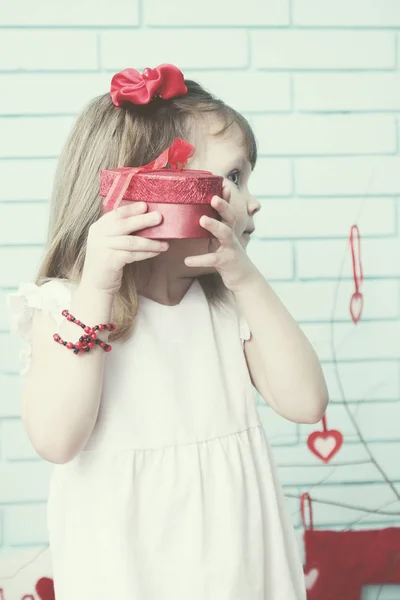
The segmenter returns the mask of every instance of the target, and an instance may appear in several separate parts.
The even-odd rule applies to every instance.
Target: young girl
[[[248,181],[257,158],[253,131],[242,116],[183,75],[175,66],[163,65],[153,70],[126,70],[113,77],[111,92],[93,101],[79,117],[60,160],[53,198],[50,241],[36,284],[25,284],[9,299],[14,328],[26,338],[22,416],[27,433],[41,458],[56,464],[50,490],[48,520],[57,600],[304,600],[303,568],[270,451],[255,405],[252,385],[281,416],[300,424],[320,421],[327,406],[327,393],[320,365],[310,344],[245,252],[260,203],[248,192]],[[155,159],[177,137],[187,139],[196,149],[187,167],[207,170],[224,177],[223,197],[214,197],[212,204],[222,219],[202,218],[200,222],[213,238],[161,242],[137,236],[140,230],[160,223],[162,216],[136,201],[103,215],[98,181],[101,169],[143,165]],[[77,340],[82,333],[64,310],[87,326],[115,323],[117,328],[99,326],[91,351],[77,354],[56,340]]]

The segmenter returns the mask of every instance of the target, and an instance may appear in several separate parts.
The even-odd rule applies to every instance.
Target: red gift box
[[[219,219],[219,214],[209,205],[214,195],[222,196],[223,178],[206,171],[192,170],[182,170],[189,156],[193,155],[194,149],[189,143],[177,138],[169,148],[150,164],[139,167],[127,167],[101,171],[100,186],[100,194],[103,198],[104,213],[133,201],[145,201],[148,206],[148,212],[159,211],[163,217],[162,224],[138,231],[136,235],[153,239],[184,239],[213,237],[210,233],[199,225],[199,220],[204,215]]]

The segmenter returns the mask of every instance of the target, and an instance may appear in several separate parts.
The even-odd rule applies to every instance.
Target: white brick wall
[[[89,99],[107,90],[112,72],[131,66],[140,68],[170,61],[250,118],[258,137],[260,158],[250,186],[263,202],[256,237],[248,252],[309,336],[322,360],[331,398],[327,422],[345,433],[345,446],[330,465],[321,465],[307,449],[305,439],[318,426],[298,426],[283,420],[260,402],[260,416],[270,437],[287,494],[297,495],[311,488],[314,498],[375,509],[393,499],[362,446],[343,404],[343,392],[374,455],[391,479],[399,483],[400,361],[400,211],[399,111],[400,107],[400,0],[249,0],[243,4],[235,0],[203,0],[200,10],[186,0],[71,0],[67,2],[15,0],[0,5],[0,553],[18,546],[46,544],[45,510],[50,466],[37,459],[19,421],[18,342],[8,335],[4,296],[22,280],[32,280],[45,244],[49,195],[57,157],[76,115]],[[356,222],[362,235],[364,319],[355,327],[350,320],[348,307],[353,287],[348,241],[349,229]],[[315,522],[322,526],[343,527],[366,516],[358,511],[315,503]],[[375,514],[361,521],[360,525],[400,524],[397,517]],[[288,498],[295,525],[300,527],[297,498]],[[336,371],[333,349],[339,362]]]

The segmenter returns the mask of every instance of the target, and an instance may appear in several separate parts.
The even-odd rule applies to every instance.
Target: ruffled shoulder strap
[[[62,310],[69,309],[71,301],[72,291],[72,285],[69,281],[53,279],[39,286],[33,283],[22,283],[17,292],[9,294],[7,298],[10,331],[22,338],[25,342],[20,355],[20,373],[25,374],[29,369],[31,358],[31,346],[32,324],[35,310],[41,310],[49,314],[53,319],[57,328],[63,321]]]
[[[10,321],[10,330],[25,339],[30,337],[33,316],[35,309],[41,310],[51,315],[54,320],[56,325],[60,325],[65,318],[60,314],[64,308],[69,308],[71,300],[71,285],[69,282],[60,280],[52,280],[40,286],[32,283],[24,283],[20,285],[19,290],[15,293],[9,294],[7,299]]]

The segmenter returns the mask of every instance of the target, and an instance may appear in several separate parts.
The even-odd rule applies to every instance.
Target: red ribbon
[[[103,202],[104,209],[108,211],[112,209],[116,209],[120,204],[128,188],[133,177],[140,172],[146,172],[160,170],[164,168],[168,165],[174,170],[182,170],[188,160],[194,153],[194,147],[188,142],[180,138],[175,138],[171,146],[164,151],[153,161],[146,165],[135,167],[124,167],[117,169],[118,173],[113,182]]]
[[[351,298],[350,305],[350,311],[351,317],[354,323],[357,324],[361,317],[363,309],[363,295],[360,291],[360,288],[364,280],[363,269],[361,259],[361,237],[359,229],[357,225],[352,225],[350,233],[350,242],[352,258],[352,267],[355,290]]]
[[[111,82],[110,94],[114,105],[118,107],[127,102],[138,105],[148,104],[154,97],[158,96],[164,99],[168,99],[179,96],[185,95],[188,91],[184,81],[183,73],[175,66],[170,64],[163,64],[153,69],[146,68],[141,75],[139,71],[130,68],[122,71],[114,75]]]

